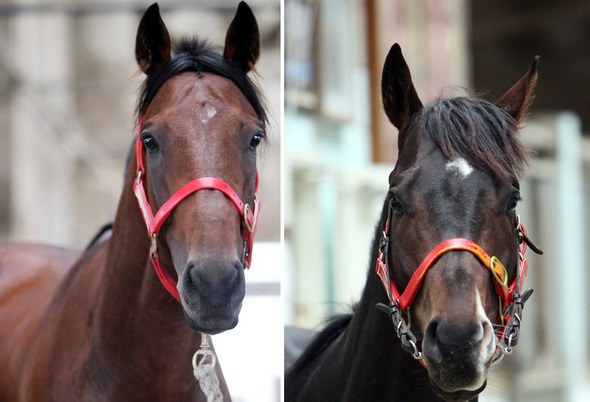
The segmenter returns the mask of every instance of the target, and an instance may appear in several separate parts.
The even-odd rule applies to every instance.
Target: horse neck
[[[384,224],[383,220],[377,228],[371,254],[371,260],[367,280],[358,306],[347,331],[345,347],[345,354],[351,357],[347,377],[347,389],[344,400],[399,400],[408,401],[439,400],[430,390],[428,383],[428,377],[426,369],[408,353],[402,350],[400,341],[395,332],[391,319],[385,314],[375,308],[375,304],[380,303],[388,304],[388,300],[381,282],[374,270],[378,255],[378,244]]]
[[[126,365],[135,364],[139,370],[158,365],[160,372],[171,372],[161,368],[166,365],[178,366],[179,361],[185,360],[189,361],[199,344],[200,334],[190,329],[184,318],[181,306],[163,287],[156,274],[149,258],[149,241],[136,199],[132,190],[135,177],[135,164],[133,154],[128,168],[124,187],[118,208],[109,245],[108,257],[103,271],[101,289],[97,311],[98,315],[94,335],[97,354],[107,365],[116,365],[119,361]]]

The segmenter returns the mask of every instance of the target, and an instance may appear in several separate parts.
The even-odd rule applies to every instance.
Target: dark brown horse
[[[442,98],[424,107],[413,86],[409,70],[398,45],[393,45],[385,62],[382,80],[383,105],[390,120],[399,130],[399,159],[389,178],[389,188],[374,239],[369,274],[361,299],[352,314],[336,317],[312,342],[287,372],[285,383],[285,401],[455,401],[474,400],[485,387],[489,366],[504,352],[510,352],[517,341],[523,304],[531,293],[521,290],[527,268],[525,259],[519,256],[529,241],[515,211],[520,196],[518,179],[526,165],[527,152],[517,139],[518,125],[530,104],[537,75],[537,58],[527,74],[494,104],[477,97]]]
[[[112,232],[108,239],[95,242],[85,252],[30,245],[4,245],[0,249],[0,401],[190,401],[207,399],[193,375],[191,360],[204,338],[235,327],[245,292],[244,266],[249,263],[255,224],[256,148],[264,137],[266,118],[258,90],[245,74],[252,69],[259,56],[259,33],[255,18],[246,3],[241,3],[227,33],[223,56],[210,46],[198,40],[182,40],[172,56],[170,38],[155,3],[143,16],[137,32],[136,58],[141,69],[147,76],[138,105],[140,120],[137,146],[133,148]],[[218,363],[214,368],[225,400],[230,398]],[[154,270],[150,255],[160,271]]]

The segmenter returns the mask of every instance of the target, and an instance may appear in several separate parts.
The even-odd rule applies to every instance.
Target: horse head
[[[169,290],[181,302],[187,321],[193,329],[212,334],[233,328],[237,323],[245,291],[244,269],[249,264],[255,220],[257,214],[255,196],[257,182],[256,149],[265,136],[265,114],[258,91],[246,74],[253,69],[259,55],[260,46],[258,26],[250,8],[242,1],[227,32],[223,55],[217,54],[211,46],[198,40],[181,40],[173,55],[169,34],[155,3],[144,14],[138,28],[135,53],[141,71],[147,75],[138,106],[140,119],[136,151],[140,204],[143,190],[147,204],[142,209],[152,240],[152,255],[154,263],[162,266],[162,275],[171,278]],[[151,210],[157,224],[150,226]]]
[[[472,399],[485,388],[489,369],[499,344],[498,337],[506,306],[497,294],[518,276],[519,257],[519,224],[515,209],[520,198],[518,177],[526,166],[527,151],[519,142],[517,136],[519,125],[530,103],[537,76],[537,58],[525,76],[494,104],[477,97],[442,98],[424,107],[413,85],[409,69],[397,44],[391,48],[385,63],[382,79],[382,90],[384,109],[389,119],[398,129],[399,158],[390,176],[387,208],[389,209],[388,235],[390,243],[387,257],[389,275],[400,293],[417,282],[421,284],[401,308],[411,321],[411,330],[421,344],[423,364],[427,367],[431,387],[442,398],[448,400]],[[465,247],[452,248],[447,239],[459,239],[465,243]],[[416,270],[429,265],[416,276]]]

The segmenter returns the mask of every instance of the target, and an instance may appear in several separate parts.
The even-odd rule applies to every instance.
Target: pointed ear
[[[239,5],[236,14],[227,31],[225,42],[224,57],[229,61],[247,73],[252,70],[260,55],[260,36],[257,22],[250,8],[243,0]]]
[[[501,97],[494,103],[499,107],[507,111],[516,121],[520,122],[526,114],[526,113],[534,98],[533,92],[537,82],[538,74],[537,67],[540,57],[541,56],[535,56],[534,60],[528,72],[511,88]]]
[[[158,4],[154,2],[145,12],[139,24],[136,39],[135,57],[140,68],[145,74],[149,74],[167,62],[171,56],[171,45],[168,31],[164,23],[161,18]]]
[[[386,58],[383,70],[381,86],[383,104],[385,112],[391,122],[400,132],[398,139],[398,144],[400,151],[405,141],[403,129],[409,124],[411,117],[421,110],[423,107],[412,82],[410,71],[403,57],[400,46],[396,43],[391,48]]]

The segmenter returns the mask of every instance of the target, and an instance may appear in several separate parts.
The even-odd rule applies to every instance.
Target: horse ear
[[[391,47],[385,59],[385,64],[383,67],[383,74],[381,77],[381,96],[383,99],[383,107],[387,116],[392,123],[400,130],[406,126],[410,120],[410,117],[422,109],[422,104],[412,82],[412,78],[401,49],[397,43]]]
[[[142,17],[137,31],[135,53],[136,59],[140,68],[145,74],[149,74],[167,62],[171,56],[171,45],[169,33],[160,15],[158,3],[154,3],[147,9]]]
[[[414,87],[409,69],[405,60],[402,54],[400,46],[396,43],[391,48],[386,58],[383,70],[381,86],[383,104],[385,112],[391,122],[400,132],[398,139],[398,148],[401,149],[405,141],[405,133],[403,130],[409,122],[411,117],[423,108],[422,104]]]
[[[534,60],[529,70],[518,82],[496,101],[496,106],[497,106],[507,111],[515,120],[520,122],[531,104],[534,98],[533,92],[537,82],[538,74],[537,67],[540,57],[541,56],[535,56]]]
[[[241,1],[237,9],[236,14],[229,27],[226,35],[224,53],[224,57],[229,61],[247,73],[253,69],[260,55],[260,36],[257,22],[251,9],[246,3]]]

